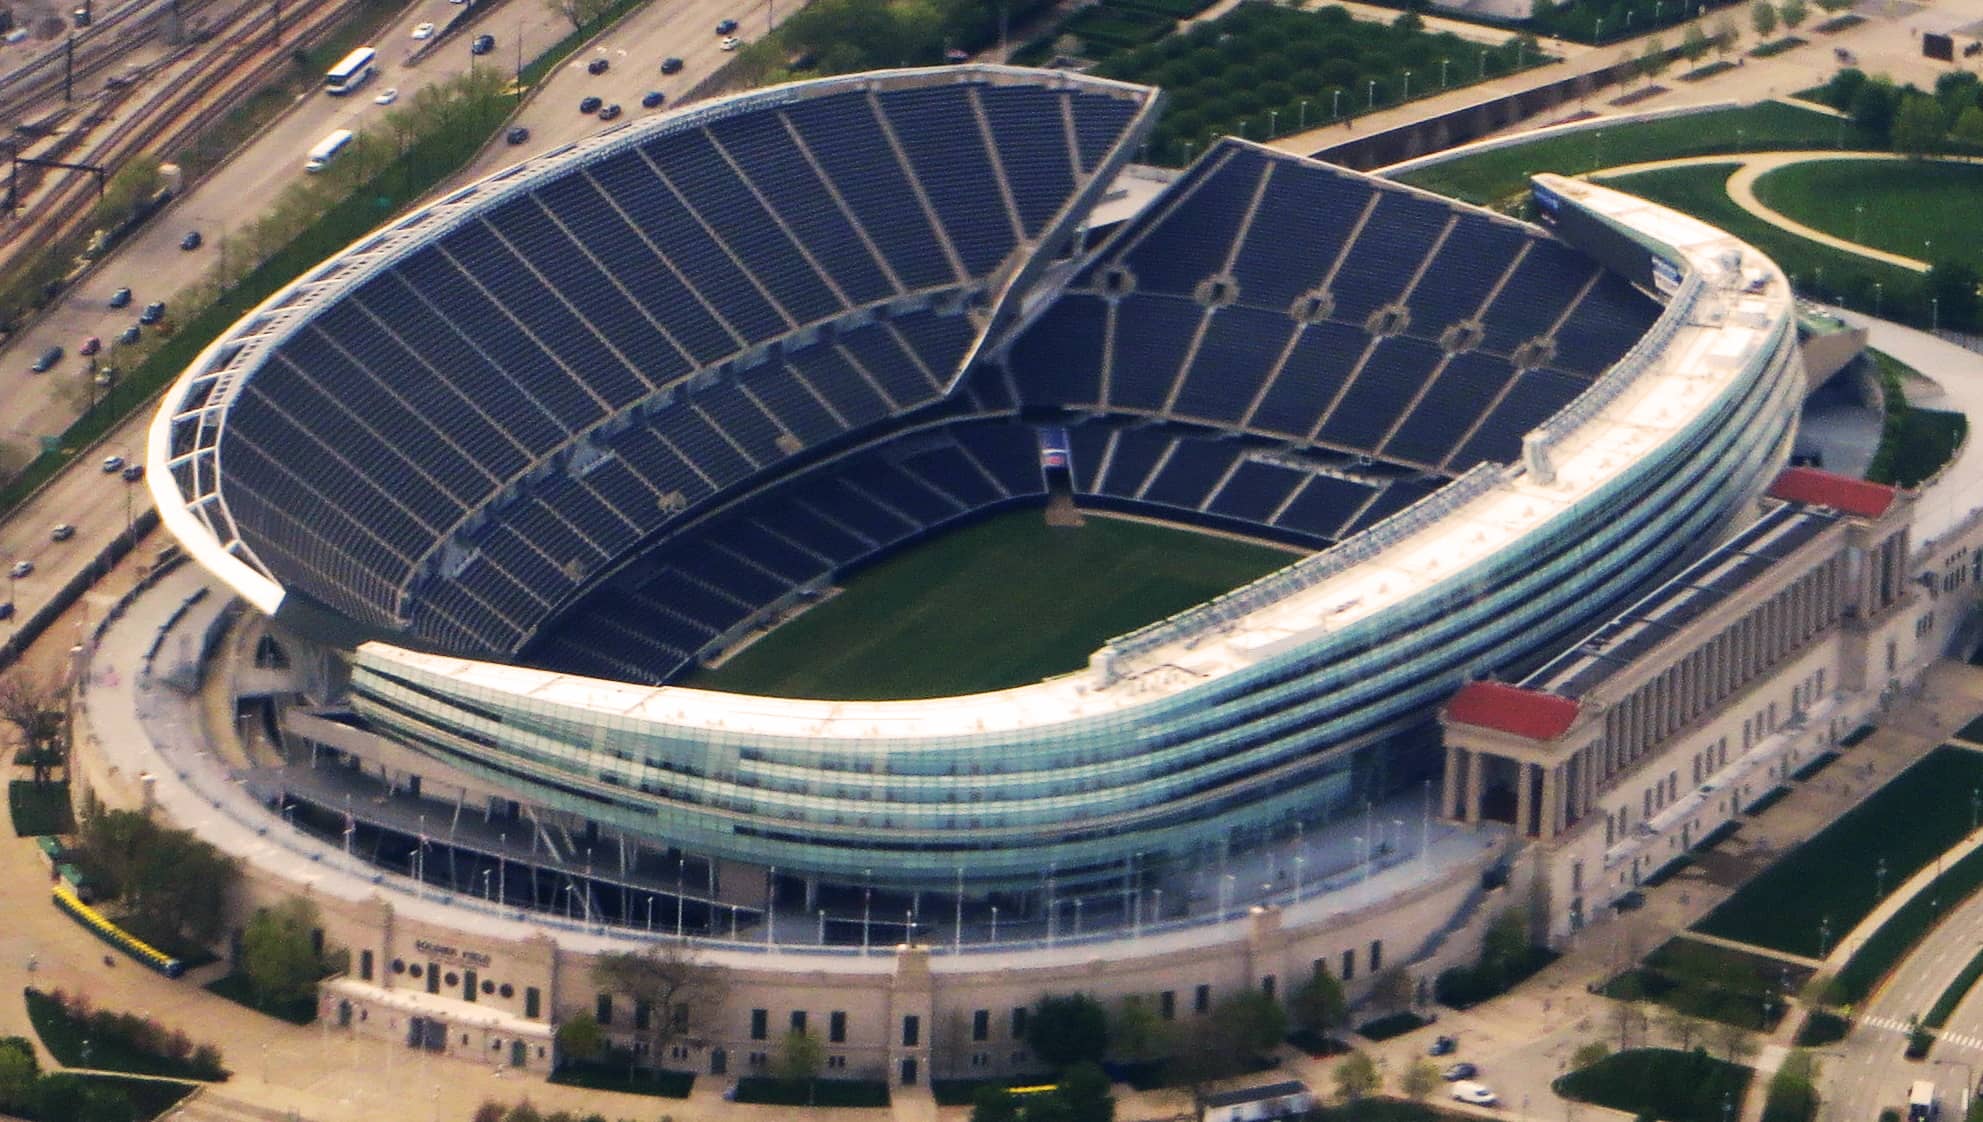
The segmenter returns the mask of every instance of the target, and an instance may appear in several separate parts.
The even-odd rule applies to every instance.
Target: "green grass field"
[[[1973,822],[1968,792],[1983,789],[1983,754],[1944,746],[1932,753],[1751,880],[1694,926],[1697,931],[1815,958],[1821,954],[1821,925],[1828,929],[1831,949],[1873,908],[1877,890],[1890,892],[1969,832]],[[1842,766],[1854,766],[1850,756]]]
[[[1883,283],[1887,314],[1896,312],[1904,299],[1922,289],[1920,274],[1829,247],[1787,232],[1749,213],[1728,197],[1725,185],[1736,164],[1713,164],[1660,170],[1600,180],[1603,184],[1688,213],[1718,227],[1764,251],[1781,267],[1799,289],[1836,290],[1851,277],[1864,277],[1858,286],[1869,289],[1873,282]]]
[[[1756,182],[1756,194],[1766,205],[1807,225],[1847,240],[1922,260],[1958,260],[1983,271],[1983,241],[1974,236],[1977,199],[1983,198],[1983,166],[1925,161],[1861,161],[1839,160],[1796,164],[1764,174]]]
[[[697,673],[685,685],[755,694],[852,700],[930,697],[1011,687],[1077,669],[1103,641],[1226,592],[1296,560],[1288,551],[1146,523],[1091,516],[1080,528],[1047,527],[1037,509],[1006,512],[919,545],[852,576],[845,591],[768,635],[716,670]]]
[[[1888,147],[1861,128],[1819,112],[1773,101],[1753,105],[1541,139],[1443,163],[1398,177],[1401,181],[1479,204],[1492,204],[1526,191],[1528,174],[1541,172],[1577,175],[1612,166],[1674,158],[1751,151]]]

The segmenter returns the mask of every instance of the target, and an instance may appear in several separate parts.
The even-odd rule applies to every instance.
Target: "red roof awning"
[[[1576,701],[1556,695],[1496,682],[1480,681],[1463,686],[1446,706],[1446,716],[1449,721],[1499,730],[1537,741],[1552,740],[1562,735],[1576,720],[1581,708]]]
[[[1875,518],[1887,513],[1898,493],[1896,488],[1809,467],[1792,467],[1783,471],[1769,488],[1768,495],[1778,499],[1832,508],[1856,517]]]

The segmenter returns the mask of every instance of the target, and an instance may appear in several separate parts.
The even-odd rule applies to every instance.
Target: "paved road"
[[[334,127],[362,127],[385,112],[372,98],[387,87],[398,88],[401,96],[465,70],[471,58],[466,42],[450,43],[412,69],[402,65],[411,48],[410,29],[421,22],[443,23],[454,9],[446,0],[416,0],[380,40],[382,68],[359,97],[334,98],[315,93],[226,166],[212,174],[69,294],[34,330],[0,350],[0,440],[37,448],[40,435],[60,432],[88,396],[75,346],[90,333],[108,339],[135,317],[135,304],[170,298],[210,268],[216,240],[258,217],[259,210],[240,201],[269,199],[300,174],[305,152]],[[575,113],[576,100],[589,91],[620,98],[637,113],[640,92],[658,78],[658,59],[672,53],[685,59],[684,71],[668,80],[683,90],[712,73],[728,56],[719,51],[713,25],[734,9],[732,0],[656,0],[617,26],[600,44],[554,75],[522,114],[532,128],[532,142],[519,149],[497,143],[478,160],[468,175],[486,174],[525,154],[568,142],[606,125]],[[141,511],[149,493],[98,471],[94,456],[52,485],[0,528],[0,574],[18,558],[34,563],[35,573],[14,583],[15,618],[0,624],[4,636],[80,568],[125,524],[125,499]],[[499,39],[491,58],[514,60],[518,41],[527,59],[568,34],[571,26],[546,0],[509,0],[476,26]],[[100,448],[100,453],[140,456],[150,414],[132,418]],[[30,375],[26,367],[43,347],[58,341],[71,355],[52,375]],[[136,289],[134,308],[112,313],[105,306],[112,289],[124,283]],[[208,246],[191,254],[177,249],[186,228],[202,229]],[[616,60],[606,76],[587,76],[582,60],[601,53]],[[79,533],[66,544],[50,541],[50,529],[58,522],[74,523]],[[787,0],[780,10],[797,10],[799,0]]]

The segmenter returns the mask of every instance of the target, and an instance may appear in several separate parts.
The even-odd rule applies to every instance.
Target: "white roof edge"
[[[190,556],[262,613],[274,616],[285,596],[282,586],[232,553],[213,534],[209,527],[191,513],[169,465],[174,415],[187,390],[213,349],[227,342],[225,336],[209,346],[166,392],[149,425],[146,448],[146,480],[163,525]]]

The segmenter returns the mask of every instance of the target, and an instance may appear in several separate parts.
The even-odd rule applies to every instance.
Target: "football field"
[[[1298,555],[1285,550],[1168,527],[1090,515],[1082,527],[1047,527],[1038,508],[1006,512],[928,541],[851,576],[844,591],[760,639],[716,670],[695,673],[683,685],[755,694],[851,700],[933,697],[1011,687],[1080,668],[1103,641],[1211,598],[1294,561]]]

